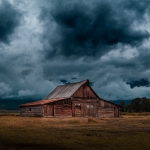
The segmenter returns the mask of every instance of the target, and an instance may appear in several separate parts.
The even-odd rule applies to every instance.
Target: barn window
[[[86,104],[87,108],[94,108],[94,105],[92,104],[87,104],[87,106]]]
[[[94,108],[94,104],[93,106],[91,103],[90,108]]]
[[[65,99],[64,102],[64,104],[68,104],[68,99]]]
[[[31,108],[29,108],[29,111],[31,111]]]

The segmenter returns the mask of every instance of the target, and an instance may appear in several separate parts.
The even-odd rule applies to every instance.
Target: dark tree
[[[128,105],[124,106],[124,108],[125,106],[124,111],[129,112],[150,112],[150,99],[148,99],[145,97],[141,98],[136,98],[131,101]]]

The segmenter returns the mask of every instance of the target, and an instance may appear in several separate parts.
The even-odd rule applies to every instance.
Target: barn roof
[[[49,100],[47,99],[58,98],[68,98],[72,96],[79,88],[80,87],[84,84],[90,82],[87,80],[86,80],[79,82],[70,84],[62,85],[57,86],[45,99],[46,99]]]
[[[51,103],[57,101],[64,100],[66,98],[58,98],[54,99],[46,100],[47,99],[37,101],[24,104],[20,105],[21,107],[24,106],[30,106],[43,105],[49,103]]]

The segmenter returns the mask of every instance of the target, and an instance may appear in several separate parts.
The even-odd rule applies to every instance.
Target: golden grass
[[[39,150],[78,150],[82,149],[87,150],[136,150],[150,150],[150,115],[135,115],[133,116],[129,114],[125,114],[120,118],[59,118],[47,118],[25,117],[21,117],[13,114],[11,115],[0,115],[0,150],[14,150],[18,149],[25,150],[27,149],[30,150],[34,149]]]

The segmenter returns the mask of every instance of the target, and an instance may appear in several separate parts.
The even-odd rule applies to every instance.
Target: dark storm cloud
[[[60,79],[60,83],[61,82],[64,84],[69,84],[70,82],[65,79]]]
[[[118,99],[129,99],[141,96],[149,96],[150,86],[146,84],[150,81],[150,58],[149,60],[150,53],[149,34],[150,30],[149,25],[150,15],[150,0],[136,1],[138,0],[76,0],[43,0],[33,0],[32,2],[15,0],[7,0],[2,2],[0,1],[0,97],[6,98],[32,96],[44,97],[50,93],[57,85],[78,82],[89,78],[90,84],[99,96],[107,100]],[[19,13],[23,11],[23,16]],[[141,79],[147,80],[145,83]],[[133,83],[134,88],[130,88]],[[20,23],[20,18],[23,22]]]
[[[34,70],[30,69],[25,69],[21,71],[21,74],[23,77],[28,75]]]
[[[129,84],[131,88],[137,87],[144,86],[148,87],[150,84],[148,80],[146,79],[142,79],[138,80],[132,81],[125,83],[128,84]]]
[[[14,33],[15,28],[19,25],[21,16],[21,14],[16,8],[6,1],[2,1],[2,3],[0,5],[0,42],[8,43],[9,41],[9,36],[13,33]]]
[[[138,4],[136,0],[128,0],[130,1],[125,1],[124,5],[123,6],[124,8],[130,11],[130,15],[133,15],[137,17],[137,19],[141,18],[142,17],[143,19],[143,15],[148,12],[150,11],[149,9],[150,5],[149,7],[150,0],[147,0],[139,1]]]
[[[136,29],[134,24],[144,19],[144,15],[149,9],[148,5],[147,5],[146,1],[137,3],[133,1],[128,2],[124,1],[120,2],[103,1],[99,2],[94,0],[95,3],[90,3],[83,1],[79,2],[74,1],[68,2],[69,1],[64,1],[60,3],[58,2],[52,3],[53,7],[49,9],[45,7],[41,12],[40,18],[45,24],[45,31],[43,35],[44,39],[48,41],[45,45],[45,50],[47,58],[57,55],[70,56],[93,56],[97,55],[101,56],[116,47],[118,43],[123,45],[138,46],[146,39],[149,38],[149,32],[145,30],[140,29]],[[49,30],[54,26],[56,27],[52,30]],[[134,5],[131,4],[134,3]]]

